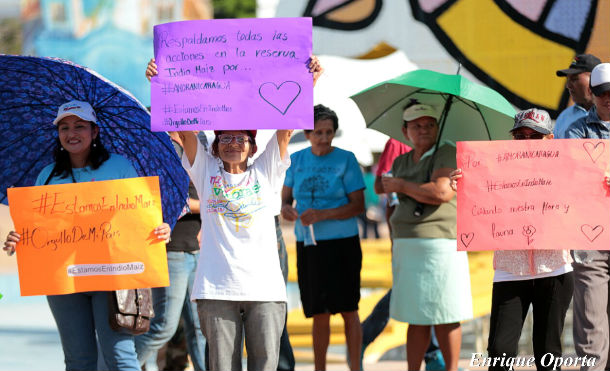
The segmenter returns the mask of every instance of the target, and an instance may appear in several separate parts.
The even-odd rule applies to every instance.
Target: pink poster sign
[[[463,178],[458,181],[457,241],[459,250],[467,251],[484,250],[552,249],[597,250],[610,250],[610,189],[605,185],[604,178],[608,174],[610,159],[610,140],[568,139],[564,140],[536,140],[469,142],[457,142],[457,166],[463,170]]]
[[[206,130],[216,129],[313,129],[313,79],[307,65],[312,52],[312,18],[263,18],[257,19],[231,19],[184,21],[158,25],[154,27],[154,53],[159,73],[151,80],[151,126],[153,131]]]

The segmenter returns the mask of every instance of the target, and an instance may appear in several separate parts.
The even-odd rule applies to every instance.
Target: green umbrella
[[[409,72],[387,81],[375,85],[351,97],[359,108],[368,127],[379,131],[408,144],[401,130],[403,122],[402,115],[405,106],[413,99],[421,103],[431,105],[442,114],[439,123],[440,141],[447,140],[453,141],[510,139],[509,131],[512,127],[515,110],[507,100],[497,92],[489,88],[472,82],[460,75],[450,75],[422,69]]]

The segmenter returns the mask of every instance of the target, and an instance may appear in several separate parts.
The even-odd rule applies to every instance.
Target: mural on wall
[[[21,18],[23,22],[23,54],[64,58],[92,69],[131,92],[145,105],[150,105],[149,84],[144,76],[144,71],[146,64],[153,54],[152,29],[155,24],[187,19],[212,18],[208,0],[202,0],[21,0]]]
[[[314,52],[364,58],[380,57],[400,48],[417,66],[453,74],[458,63],[462,64],[471,75],[499,92],[521,109],[534,106],[544,107],[556,116],[568,103],[568,95],[564,88],[565,79],[556,77],[555,70],[567,67],[577,53],[593,53],[605,61],[610,61],[610,0],[347,0],[280,0],[277,16],[286,16],[289,12],[312,17],[314,26]]]

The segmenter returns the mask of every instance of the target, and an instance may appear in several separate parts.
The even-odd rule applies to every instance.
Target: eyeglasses
[[[219,136],[219,142],[223,144],[230,144],[233,140],[234,139],[237,144],[242,145],[247,142],[249,141],[249,137],[246,135],[236,135],[226,134],[222,134],[220,135]]]
[[[531,134],[513,134],[513,139],[517,140],[532,139],[537,139],[535,140],[543,139],[545,135],[546,134],[538,133],[533,133]]]

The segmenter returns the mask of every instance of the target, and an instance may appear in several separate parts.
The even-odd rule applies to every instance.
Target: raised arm
[[[148,63],[145,73],[146,78],[147,78],[150,82],[152,77],[158,74],[157,67],[154,57],[153,59],[152,57]]]
[[[276,136],[277,138],[280,154],[280,159],[284,159],[288,152],[287,148],[292,134],[293,130],[277,130]]]
[[[310,57],[309,70],[313,75],[313,84],[315,88],[315,86],[319,77],[321,76],[324,71],[317,56],[313,55]]]
[[[196,134],[192,131],[180,131],[178,133],[183,146],[184,154],[186,154],[187,158],[189,162],[190,166],[193,166],[197,152],[198,144],[198,139]]]

